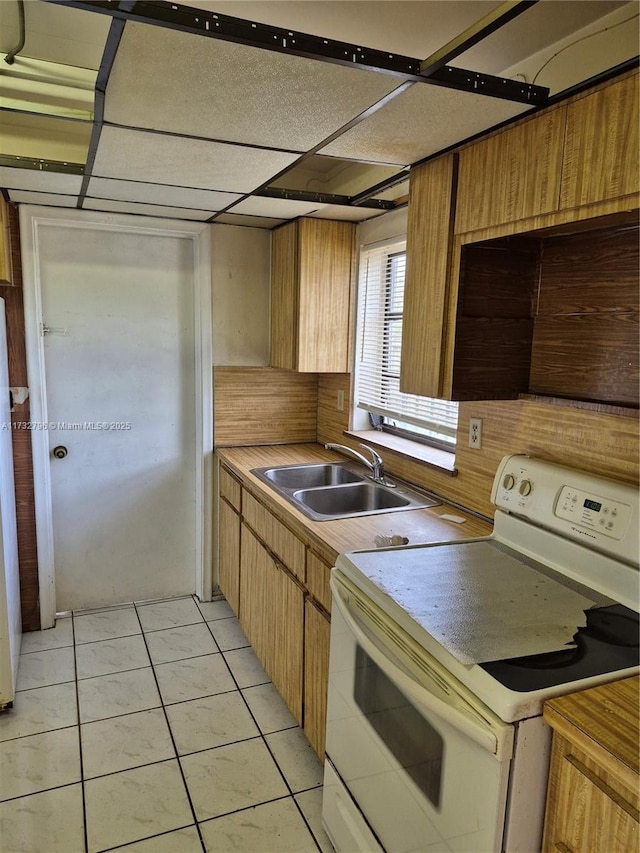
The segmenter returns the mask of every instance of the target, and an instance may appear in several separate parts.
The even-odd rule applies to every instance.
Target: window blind
[[[457,427],[457,403],[402,393],[399,388],[405,272],[406,268],[406,244],[403,240],[376,245],[363,249],[360,260],[358,333],[356,367],[357,379],[357,406],[391,420],[403,422],[453,440]]]

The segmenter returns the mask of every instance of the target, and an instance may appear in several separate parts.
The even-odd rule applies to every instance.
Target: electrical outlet
[[[337,411],[344,412],[344,390],[338,390],[337,392],[336,407]]]
[[[481,449],[482,443],[482,419],[478,418],[470,418],[469,423],[469,447],[476,449]]]

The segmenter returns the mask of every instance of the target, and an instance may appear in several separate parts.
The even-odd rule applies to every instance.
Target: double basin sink
[[[332,463],[291,465],[253,469],[251,472],[311,519],[319,521],[430,507],[439,505],[436,499],[411,489],[399,483],[394,487],[372,482],[366,473],[359,472],[356,465]]]

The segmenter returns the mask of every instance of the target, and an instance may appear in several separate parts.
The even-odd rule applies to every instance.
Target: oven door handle
[[[333,601],[358,643],[374,662],[418,709],[430,714],[434,714],[466,736],[500,760],[510,759],[510,749],[505,755],[503,740],[491,726],[491,721],[487,720],[485,724],[478,720],[475,710],[469,705],[469,710],[475,715],[473,719],[459,709],[434,695],[427,687],[416,681],[390,660],[385,651],[361,627],[359,621],[351,612],[332,578]],[[501,734],[512,728],[502,722]],[[460,696],[460,702],[465,703],[464,698]]]

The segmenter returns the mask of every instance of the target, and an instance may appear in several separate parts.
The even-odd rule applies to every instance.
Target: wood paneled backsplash
[[[630,483],[639,483],[639,423],[635,413],[626,416],[531,400],[511,400],[507,401],[485,401],[461,403],[459,409],[460,438],[456,455],[456,478],[388,450],[381,450],[387,471],[436,492],[443,497],[491,517],[494,509],[490,501],[490,493],[495,472],[502,457],[509,453],[523,453]],[[348,401],[350,379],[348,375],[319,376],[318,414],[318,442],[336,441],[356,447],[358,443],[344,436],[342,432],[348,428],[348,412],[336,412],[336,391],[342,388]],[[482,450],[473,450],[467,446],[466,438],[469,417],[481,417],[483,422]]]
[[[316,440],[317,428],[317,375],[262,367],[215,367],[214,372],[214,442],[216,446],[242,446],[268,444],[302,443]]]

